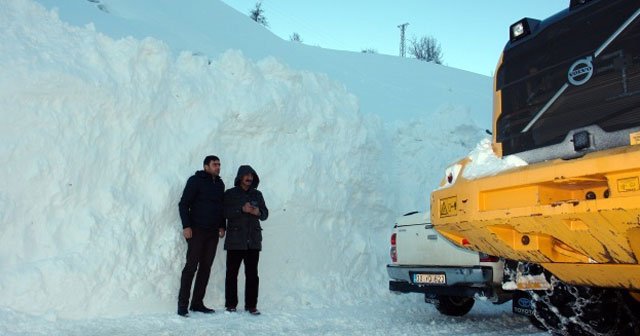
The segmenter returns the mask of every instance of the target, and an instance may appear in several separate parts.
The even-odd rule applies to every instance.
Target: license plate
[[[457,197],[453,197],[445,198],[440,200],[440,217],[446,217],[455,216],[457,213]]]
[[[419,284],[446,284],[446,278],[445,274],[414,274],[413,277],[414,283]]]

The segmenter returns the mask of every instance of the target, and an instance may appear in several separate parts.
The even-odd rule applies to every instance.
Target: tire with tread
[[[554,276],[549,276],[553,289],[545,291],[531,291],[533,310],[532,322],[538,327],[542,326],[555,335],[586,336],[598,335],[637,336],[638,328],[638,316],[633,316],[634,309],[630,309],[630,301],[625,297],[629,295],[621,290],[569,285],[561,281]]]
[[[446,296],[438,296],[435,305],[436,309],[441,313],[445,315],[452,316],[462,316],[468,313],[472,308],[475,302],[473,298],[466,297]]]
[[[535,316],[529,316],[530,323],[535,327],[540,330],[543,331],[548,331],[548,330],[545,326],[542,321],[538,320]]]

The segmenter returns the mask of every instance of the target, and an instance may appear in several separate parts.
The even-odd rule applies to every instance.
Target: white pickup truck
[[[390,278],[389,289],[394,292],[403,293],[425,293],[425,302],[434,303],[440,313],[452,316],[462,316],[469,312],[475,303],[475,298],[486,298],[493,303],[500,304],[511,299],[511,293],[503,292],[501,286],[503,278],[504,262],[498,258],[459,248],[438,233],[429,222],[429,216],[423,213],[413,212],[398,218],[391,237],[391,263],[386,267]]]

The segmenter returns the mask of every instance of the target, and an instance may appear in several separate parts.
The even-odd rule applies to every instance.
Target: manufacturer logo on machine
[[[514,293],[512,309],[514,313],[526,316],[533,316],[533,302],[529,296],[529,295],[524,292],[517,292]]]
[[[518,306],[519,306],[523,308],[530,308],[532,307],[532,303],[530,299],[526,298],[519,298],[517,302],[518,302]]]
[[[584,84],[589,81],[593,74],[594,68],[592,62],[593,59],[590,55],[589,57],[575,61],[570,68],[568,74],[568,82],[575,86],[579,86]]]

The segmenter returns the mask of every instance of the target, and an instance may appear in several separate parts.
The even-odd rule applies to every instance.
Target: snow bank
[[[287,307],[340,305],[388,295],[385,265],[388,258],[388,237],[394,217],[406,210],[425,210],[429,191],[436,185],[445,166],[476,143],[481,129],[471,120],[468,108],[444,103],[430,115],[386,125],[378,116],[361,114],[358,99],[326,75],[292,69],[272,57],[254,62],[238,51],[228,51],[213,60],[186,51],[176,56],[165,42],[151,38],[124,38],[116,40],[95,31],[94,26],[78,27],[61,22],[56,12],[50,12],[30,0],[0,1],[0,177],[0,306],[50,319],[117,316],[135,313],[174,311],[185,248],[176,206],[187,177],[200,168],[203,156],[214,153],[222,158],[222,177],[230,187],[239,164],[251,164],[261,176],[261,187],[271,214],[264,226],[264,248],[261,258],[261,305]],[[224,252],[219,248],[205,302],[217,308],[223,305]]]
[[[74,28],[61,23],[56,16],[27,1],[3,2],[0,20],[5,26],[1,39],[0,103],[3,107],[1,189],[3,234],[0,245],[2,304],[25,312],[58,314],[69,317],[173,308],[185,245],[179,237],[177,202],[187,177],[198,167],[204,154],[215,153],[222,158],[225,179],[230,186],[238,164],[251,163],[263,178],[261,186],[273,215],[265,225],[265,250],[262,263],[263,299],[279,305],[283,300],[295,304],[305,303],[305,293],[317,288],[336,290],[329,302],[350,300],[367,290],[351,280],[378,264],[371,250],[370,232],[375,218],[385,216],[383,195],[369,176],[378,168],[367,163],[376,161],[380,148],[357,109],[356,98],[325,76],[291,70],[271,58],[255,64],[231,50],[209,65],[206,58],[183,54],[174,61],[166,45],[156,40],[113,40],[88,29]],[[219,306],[221,289],[221,264],[217,263],[210,293]],[[358,209],[377,203],[379,209],[363,215]],[[340,273],[348,269],[352,277],[345,277]]]
[[[447,166],[463,157],[486,133],[474,123],[470,117],[470,109],[453,105],[446,105],[433,113],[415,120],[393,123],[389,128],[393,152],[392,166],[396,179],[392,187],[397,198],[397,208],[408,211],[424,211],[428,213],[428,208],[430,193],[437,186],[444,175]],[[430,186],[426,191],[422,186]]]
[[[294,69],[324,73],[344,84],[349,91],[358,97],[361,111],[379,116],[384,121],[403,121],[420,118],[427,114],[452,105],[463,106],[471,112],[467,117],[483,128],[491,128],[492,81],[489,77],[457,69],[416,60],[385,55],[339,51],[283,40],[261,25],[218,0],[191,0],[187,2],[163,0],[78,0],[74,1],[36,0],[51,9],[57,9],[62,20],[81,27],[90,23],[100,32],[115,38],[124,38],[132,36],[140,40],[150,36],[165,42],[175,51],[187,50],[214,58],[230,49],[242,50],[245,57],[256,61],[268,57],[273,57]],[[335,10],[339,12],[339,5],[335,5]]]

